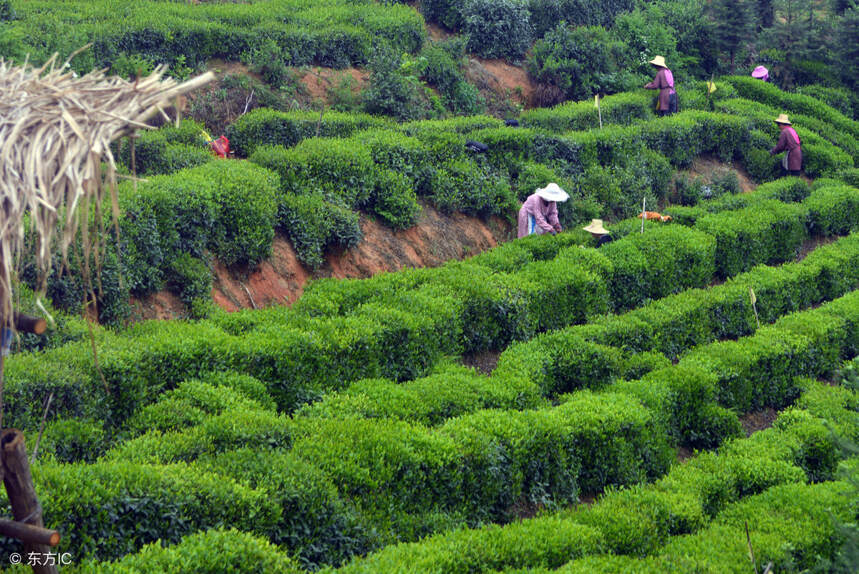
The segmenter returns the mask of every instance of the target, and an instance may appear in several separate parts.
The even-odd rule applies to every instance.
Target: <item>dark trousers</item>
[[[659,116],[664,116],[672,114],[678,112],[678,106],[677,93],[672,93],[674,94],[669,94],[669,104],[668,110],[659,110],[658,113]]]

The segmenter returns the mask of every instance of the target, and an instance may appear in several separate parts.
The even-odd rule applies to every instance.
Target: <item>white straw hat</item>
[[[592,219],[591,223],[587,226],[583,228],[584,230],[594,234],[603,235],[611,233],[603,227],[603,221],[600,219]]]
[[[667,65],[665,60],[663,56],[659,55],[656,55],[653,60],[649,61],[649,63],[659,67],[666,68],[667,68]]]
[[[569,199],[569,195],[555,183],[549,183],[546,187],[537,189],[536,194],[547,201],[560,202],[564,202]]]

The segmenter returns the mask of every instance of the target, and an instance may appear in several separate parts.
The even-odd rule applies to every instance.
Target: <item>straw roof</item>
[[[77,219],[86,220],[92,204],[98,213],[105,192],[111,193],[114,219],[118,216],[115,186],[116,176],[114,160],[109,147],[110,142],[139,128],[150,128],[145,122],[168,106],[174,98],[212,80],[214,75],[208,73],[181,84],[163,76],[165,68],[159,67],[150,75],[132,82],[116,76],[108,77],[103,69],[79,77],[69,69],[67,62],[57,67],[56,55],[41,68],[26,64],[17,66],[0,59],[0,316],[9,322],[11,307],[12,270],[22,251],[26,219],[37,238],[36,260],[44,280],[50,268],[52,235],[59,228],[64,261],[78,228]],[[86,272],[92,248],[87,224],[80,226]],[[108,167],[102,174],[102,161]]]

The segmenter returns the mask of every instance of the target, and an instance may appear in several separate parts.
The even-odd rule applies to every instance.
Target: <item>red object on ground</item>
[[[230,150],[229,145],[229,141],[226,137],[222,135],[217,139],[210,142],[210,147],[219,157],[224,158],[228,157]]]

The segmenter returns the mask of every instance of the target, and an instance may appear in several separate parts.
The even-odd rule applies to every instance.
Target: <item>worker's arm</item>
[[[771,155],[778,153],[787,149],[788,145],[788,141],[787,139],[788,135],[786,131],[782,130],[778,141],[776,146],[769,151]]]
[[[561,226],[559,220],[557,203],[552,203],[549,207],[547,213],[547,221],[552,227],[555,231],[560,232],[561,230]]]
[[[535,219],[535,223],[545,232],[549,232],[554,231],[554,227],[550,224],[544,216],[540,208],[535,209],[533,214]]]
[[[644,88],[649,89],[660,89],[664,87],[662,84],[662,74],[661,69],[652,81],[645,85]]]

